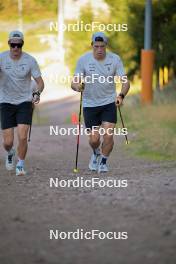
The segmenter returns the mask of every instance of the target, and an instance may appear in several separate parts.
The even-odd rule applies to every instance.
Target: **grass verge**
[[[131,137],[131,142],[126,149],[128,149],[129,153],[136,155],[140,157],[159,161],[166,160],[176,160],[176,136],[176,106],[174,98],[176,97],[175,93],[176,87],[175,82],[173,82],[172,85],[164,89],[163,91],[155,93],[155,99],[153,104],[148,106],[142,106],[138,103],[131,104],[122,108],[122,113],[124,118],[125,124]]]

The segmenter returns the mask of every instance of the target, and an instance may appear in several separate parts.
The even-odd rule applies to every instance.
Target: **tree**
[[[0,0],[0,11],[2,11],[4,9],[3,2],[4,1]]]
[[[159,68],[162,67],[167,66],[170,70],[172,67],[173,71],[173,77],[175,77],[176,75],[176,51],[175,53],[176,42],[175,38],[176,32],[176,8],[175,1],[173,0],[163,0],[161,1],[155,1],[153,5],[153,46],[156,52],[156,69],[158,80],[159,76]]]
[[[72,73],[74,72],[76,62],[81,55],[85,52],[90,49],[91,39],[92,32],[86,31],[87,32],[83,31],[79,30],[80,31],[66,31],[65,33],[66,43],[67,45],[65,47],[67,51],[66,54],[66,62],[69,66]],[[85,26],[86,23],[91,23],[93,20],[93,14],[91,6],[88,5],[87,7],[82,9],[81,12],[79,22],[83,21]],[[74,24],[78,22],[79,21],[68,21],[69,24]]]
[[[140,67],[140,58],[141,50],[144,46],[144,19],[145,1],[137,0],[130,0],[118,1],[106,0],[110,7],[112,20],[115,21],[120,18],[120,21],[127,21],[128,25],[128,30],[126,34],[122,33],[116,34],[115,32],[111,34],[111,47],[115,52],[119,52],[122,57],[128,62],[127,64],[128,74],[131,78],[135,73],[139,73]],[[176,35],[176,9],[175,0],[153,0],[153,20],[152,39],[153,47],[155,51],[156,56],[155,63],[155,69],[157,73],[157,80],[159,77],[159,68],[166,66],[170,69],[173,69],[174,77],[176,76],[176,51],[175,53],[176,41],[175,37]]]

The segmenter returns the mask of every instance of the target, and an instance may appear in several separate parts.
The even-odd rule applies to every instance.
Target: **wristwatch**
[[[40,96],[41,92],[39,90],[35,92],[33,92],[32,96],[33,94],[33,98],[35,95]]]
[[[122,93],[121,93],[117,96],[120,96],[123,100],[125,97],[126,96]]]

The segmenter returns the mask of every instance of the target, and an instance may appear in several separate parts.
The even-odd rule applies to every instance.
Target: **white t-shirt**
[[[85,88],[83,94],[83,107],[94,107],[109,104],[115,101],[116,97],[116,93],[114,77],[117,76],[121,77],[125,75],[123,64],[119,56],[113,53],[109,52],[106,53],[106,57],[103,61],[99,61],[95,59],[92,52],[87,52],[78,60],[74,76],[83,76],[85,80]]]
[[[9,103],[14,104],[16,105],[26,101],[32,101],[32,100],[31,77],[36,78],[40,77],[41,73],[37,62],[32,56],[24,52],[22,54],[19,60],[13,60],[10,56],[10,51],[6,51],[0,54],[0,103]]]

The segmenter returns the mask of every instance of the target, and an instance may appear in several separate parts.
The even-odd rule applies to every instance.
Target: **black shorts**
[[[11,104],[7,103],[2,103],[0,104],[1,120],[1,126],[2,130],[15,127],[19,124],[25,124],[30,125],[32,121],[32,102],[23,102],[23,103],[16,105]]]
[[[104,122],[116,123],[117,121],[117,108],[115,102],[106,105],[94,107],[84,107],[83,110],[85,124],[86,128],[91,128],[94,126],[99,126]]]

